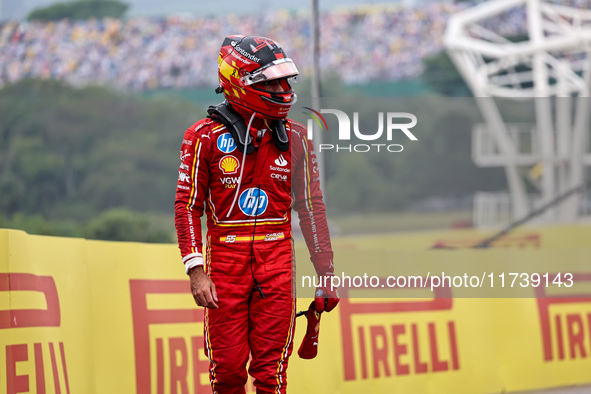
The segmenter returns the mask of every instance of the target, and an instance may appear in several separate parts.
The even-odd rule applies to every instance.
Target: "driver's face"
[[[256,84],[258,88],[265,90],[280,93],[285,92],[286,90],[282,84],[280,79],[275,79],[273,80],[263,81]]]

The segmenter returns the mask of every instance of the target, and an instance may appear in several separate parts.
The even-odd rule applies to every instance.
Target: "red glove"
[[[315,305],[315,310],[320,313],[324,311],[329,312],[335,308],[340,300],[336,287],[335,289],[331,289],[331,278],[332,274],[327,274],[321,278],[320,284],[322,284],[325,286],[319,286],[316,290],[314,303]]]
[[[299,358],[308,359],[312,359],[317,356],[318,348],[318,340],[321,314],[315,310],[315,303],[312,301],[306,314],[306,317],[308,321],[307,326],[307,330],[300,347],[298,351]]]

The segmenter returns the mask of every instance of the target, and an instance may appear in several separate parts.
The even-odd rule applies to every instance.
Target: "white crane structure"
[[[485,123],[473,127],[472,153],[475,163],[482,167],[504,167],[510,194],[476,193],[474,223],[480,227],[505,224],[509,221],[521,218],[537,207],[547,203],[568,190],[584,182],[586,169],[591,163],[589,148],[589,129],[591,77],[591,10],[568,6],[563,2],[535,0],[490,0],[455,14],[449,20],[444,39],[448,54],[473,93]],[[548,210],[537,219],[546,222],[571,222],[581,218],[583,201],[580,194],[574,194],[560,204]],[[499,105],[500,98],[524,102],[524,106],[536,112],[531,123],[511,123],[504,120]],[[497,28],[507,21],[523,20],[521,40],[511,40]]]

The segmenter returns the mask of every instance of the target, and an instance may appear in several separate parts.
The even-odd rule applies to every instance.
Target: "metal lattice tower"
[[[444,41],[450,57],[475,96],[478,107],[486,123],[473,128],[473,157],[477,165],[485,167],[501,166],[505,169],[510,195],[477,194],[475,201],[475,221],[477,225],[503,224],[499,217],[504,209],[509,214],[504,221],[522,217],[538,205],[546,203],[570,188],[582,183],[585,176],[585,167],[591,165],[591,155],[588,151],[591,74],[591,10],[569,7],[555,1],[527,0],[492,0],[455,14],[448,23]],[[535,114],[535,122],[531,124],[512,124],[504,121],[497,102],[500,97],[513,100],[530,101]],[[580,196],[574,195],[559,206],[546,212],[541,219],[547,221],[573,221],[580,216]],[[515,30],[507,32],[507,20],[514,26],[521,26],[520,36],[523,41],[510,41],[507,37],[515,34]],[[527,196],[526,180],[538,188],[538,195]]]

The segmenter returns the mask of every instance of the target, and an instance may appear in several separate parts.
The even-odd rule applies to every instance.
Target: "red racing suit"
[[[286,389],[286,367],[292,350],[295,319],[295,278],[291,232],[291,208],[298,212],[301,228],[314,265],[319,276],[333,272],[333,257],[322,195],[319,186],[316,157],[302,124],[288,120],[285,128],[290,139],[289,151],[282,152],[275,145],[271,131],[251,129],[251,134],[255,139],[255,150],[244,157],[224,124],[210,118],[197,122],[186,131],[180,153],[181,162],[175,204],[175,222],[180,250],[186,270],[201,264],[217,288],[219,309],[205,308],[204,325],[205,352],[210,361],[210,379],[213,392],[228,393],[244,393],[247,377],[246,364],[251,357],[249,372],[254,378],[258,393],[284,393]],[[207,240],[205,254],[203,250],[200,221],[205,208],[207,218]]]

